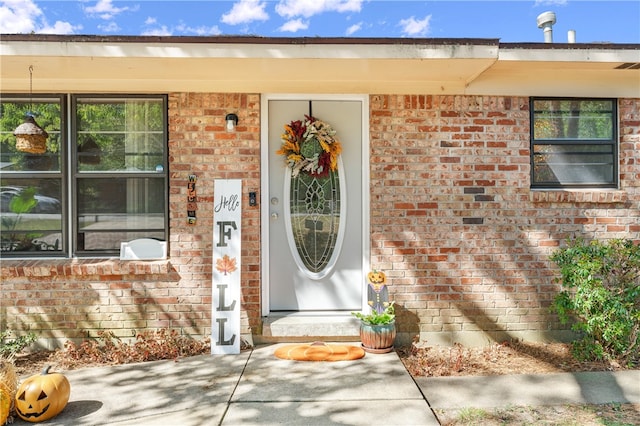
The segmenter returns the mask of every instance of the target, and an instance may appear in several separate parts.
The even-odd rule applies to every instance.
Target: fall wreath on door
[[[281,135],[282,146],[276,153],[284,156],[286,164],[291,168],[293,178],[302,173],[315,177],[327,177],[331,171],[336,171],[338,167],[338,158],[342,150],[341,144],[336,137],[336,131],[328,123],[309,115],[305,115],[305,119],[292,121],[284,126],[285,132]]]

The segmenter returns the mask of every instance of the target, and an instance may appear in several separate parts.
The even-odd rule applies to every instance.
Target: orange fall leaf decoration
[[[236,264],[236,258],[231,258],[227,255],[225,255],[216,261],[216,269],[220,272],[226,275],[233,272],[237,269]]]

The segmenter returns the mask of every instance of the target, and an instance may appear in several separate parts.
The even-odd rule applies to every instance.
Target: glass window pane
[[[603,187],[614,187],[617,181],[616,144],[616,101],[612,99],[567,99],[550,98],[546,99],[533,99],[531,104],[532,114],[532,186]]]
[[[336,248],[340,221],[340,180],[338,172],[331,171],[327,177],[316,177],[301,173],[296,177],[291,178],[290,191],[290,206],[291,230],[295,247],[304,266],[309,272],[316,273],[323,271],[328,265]]]
[[[164,132],[164,121],[163,102],[162,98],[82,98],[78,100],[76,108],[77,128],[82,131],[101,133],[108,132]]]
[[[118,178],[107,177],[92,179],[78,179],[77,211],[80,217],[87,217],[107,215],[111,224],[111,229],[139,229],[158,228],[162,229],[164,225],[163,221],[158,222],[153,218],[155,214],[164,215],[165,196],[164,189],[164,179],[144,178]],[[104,218],[100,219],[96,218],[95,222],[103,222]],[[111,219],[122,216],[115,221]]]
[[[163,99],[82,99],[77,102],[77,154],[79,171],[115,171],[138,172],[155,172],[163,170],[165,148]]]
[[[101,178],[99,179],[79,179],[78,184],[78,250],[119,250],[120,242],[144,237],[166,240],[164,214],[165,197],[164,184],[164,179],[138,178]]]
[[[61,171],[61,153],[60,149],[61,139],[61,102],[59,98],[47,99],[36,99],[3,97],[0,102],[0,170],[4,172],[20,172]],[[34,113],[36,123],[48,133],[47,146],[46,152],[42,154],[35,154],[18,151],[16,147],[16,138],[13,134],[14,130],[24,121],[25,115],[29,112]]]
[[[157,172],[163,170],[164,158],[164,135],[160,134],[129,135],[121,134],[103,134],[87,133],[78,136],[78,168],[80,172],[111,171],[140,172]]]
[[[552,145],[548,144],[534,144],[534,152],[537,154],[545,154],[549,153],[558,154],[562,153],[578,155],[580,154],[587,155],[612,154],[613,149],[612,145],[590,144],[573,145],[565,144],[556,144]]]
[[[164,231],[152,232],[132,232],[110,231],[101,231],[91,229],[78,234],[78,246],[81,251],[119,251],[121,242],[129,241],[140,238],[152,238],[160,240],[165,240]]]
[[[611,100],[537,100],[533,101],[534,123],[533,127],[534,139],[539,140],[569,139],[596,140],[611,140],[613,136],[613,104]]]
[[[534,171],[535,183],[576,184],[594,184],[613,181],[614,157],[611,145],[535,145],[534,150]]]
[[[0,210],[1,214],[0,251],[5,252],[13,252],[62,251],[62,191],[59,179],[4,179],[0,179]]]

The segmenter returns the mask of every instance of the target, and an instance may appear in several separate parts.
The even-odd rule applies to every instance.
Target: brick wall
[[[194,297],[187,291],[174,291],[179,287],[180,277],[171,263],[159,261],[147,262],[122,262],[103,259],[61,260],[2,261],[2,328],[18,332],[30,330],[52,345],[60,345],[66,339],[78,339],[93,336],[101,329],[109,330],[119,337],[129,338],[134,336],[137,329],[172,327],[183,329],[188,333],[199,333],[208,312],[203,307],[185,303]]]
[[[46,344],[59,345],[66,339],[93,336],[100,330],[109,330],[119,337],[132,337],[141,329],[172,328],[193,336],[205,336],[211,334],[211,279],[213,235],[213,179],[243,179],[243,197],[242,308],[242,332],[249,334],[260,327],[260,276],[259,209],[248,207],[247,193],[260,190],[260,96],[248,94],[206,94],[180,93],[169,95],[169,115],[170,239],[168,260],[151,262],[121,261],[116,259],[2,260],[1,276],[0,330],[9,329],[19,333],[29,330],[36,332]],[[187,181],[190,174],[197,175],[197,221],[195,225],[187,225]],[[232,111],[240,117],[236,133],[227,133],[224,129],[224,116]]]
[[[371,97],[371,205],[372,267],[388,272],[392,296],[401,307],[398,320],[399,330],[432,341],[471,341],[480,343],[488,338],[501,340],[508,337],[561,338],[566,334],[548,309],[558,289],[554,282],[555,268],[548,260],[549,253],[560,246],[567,237],[578,236],[603,238],[622,237],[640,239],[638,223],[640,197],[637,153],[640,146],[640,104],[638,100],[620,101],[621,129],[620,161],[621,191],[530,191],[529,136],[529,105],[526,97],[376,95]]]
[[[170,258],[180,274],[182,288],[193,287],[195,292],[203,293],[202,298],[193,301],[205,305],[208,313],[204,326],[206,334],[210,334],[212,253],[213,247],[213,188],[215,179],[242,179],[243,188],[242,259],[242,325],[244,334],[250,334],[252,330],[260,330],[260,207],[248,207],[248,192],[260,192],[260,96],[243,94],[205,94],[183,93],[169,96],[170,230]],[[187,179],[190,174],[197,175],[197,225],[187,225]],[[227,113],[236,113],[240,119],[235,133],[227,133],[224,128],[224,119]]]
[[[371,201],[371,267],[388,272],[392,298],[398,302],[399,331],[407,336],[419,335],[432,343],[462,341],[481,344],[488,338],[523,337],[541,339],[563,335],[555,332],[562,328],[547,310],[558,288],[553,282],[555,271],[547,256],[567,238],[576,235],[601,238],[624,237],[640,240],[640,171],[637,154],[640,150],[640,99],[620,100],[620,191],[529,191],[529,123],[528,98],[518,97],[374,95],[370,97]],[[169,95],[170,248],[168,261],[144,262],[122,262],[112,259],[1,261],[0,330],[35,330],[41,337],[56,340],[85,337],[105,328],[125,338],[141,329],[174,328],[193,336],[210,335],[213,183],[215,178],[243,179],[242,323],[243,333],[261,334],[260,303],[260,207],[248,207],[247,192],[260,190],[260,96],[252,94],[210,94],[178,93]],[[187,225],[187,181],[190,174],[197,175],[197,224]],[[236,133],[224,132],[224,116],[231,111],[241,119]]]

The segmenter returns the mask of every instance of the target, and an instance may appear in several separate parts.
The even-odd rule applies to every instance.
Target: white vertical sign
[[[240,337],[241,253],[242,181],[238,179],[230,180],[217,179],[214,185],[213,265],[212,284],[212,325],[211,354],[240,354]]]

